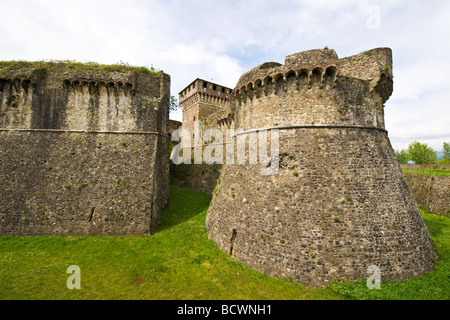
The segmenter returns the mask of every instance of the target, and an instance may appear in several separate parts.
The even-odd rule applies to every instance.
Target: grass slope
[[[205,223],[206,214],[211,198],[203,193],[171,185],[171,203],[164,213],[158,231],[151,236],[111,237],[0,237],[0,299],[172,299],[336,299],[340,297],[328,289],[317,289],[305,288],[298,284],[267,276],[235,261],[218,249],[216,245],[207,238]],[[81,290],[69,290],[66,285],[67,278],[71,275],[65,272],[70,265],[78,265],[81,270]]]
[[[403,169],[403,171],[404,173],[424,175],[441,176],[450,176],[450,169],[423,169],[417,170]]]
[[[151,236],[111,237],[0,237],[0,299],[88,299],[92,300],[105,299],[182,299],[239,299],[243,300],[258,299],[410,299],[450,299],[450,218],[423,211],[425,220],[441,257],[437,270],[419,278],[400,283],[382,283],[381,290],[367,290],[364,281],[356,284],[346,283],[335,283],[324,289],[307,288],[298,284],[264,275],[234,260],[219,250],[215,244],[208,239],[205,227],[205,217],[211,198],[203,193],[171,185],[171,203],[164,213],[158,231]],[[69,265],[78,265],[81,270],[81,290],[69,290],[65,284],[69,276],[66,272]]]

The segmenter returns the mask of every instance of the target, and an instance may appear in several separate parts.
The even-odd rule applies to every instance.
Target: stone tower
[[[230,113],[230,105],[232,89],[204,80],[198,78],[179,93],[179,101],[182,112],[182,128],[189,131],[191,135],[191,141],[194,141],[194,123],[197,121],[202,121],[203,125],[218,127],[218,121],[227,118]],[[208,121],[208,117],[212,116],[214,113],[214,120]]]
[[[402,280],[433,270],[435,251],[425,224],[415,203],[396,158],[384,126],[384,104],[392,94],[392,57],[390,48],[378,48],[354,56],[339,59],[334,50],[312,50],[287,56],[284,65],[272,62],[262,64],[241,76],[234,90],[232,103],[236,129],[247,131],[263,128],[279,128],[279,172],[265,177],[260,174],[261,164],[223,165],[221,179],[207,216],[208,235],[224,252],[256,269],[273,276],[292,279],[305,285],[324,286],[335,280],[349,280],[366,279],[369,265],[379,266],[383,280],[395,279]]]
[[[0,196],[0,235],[112,235],[149,234],[154,230],[164,209],[169,201],[169,137],[168,133],[170,86],[170,78],[167,74],[142,68],[86,65],[74,63],[12,62],[0,62]]]

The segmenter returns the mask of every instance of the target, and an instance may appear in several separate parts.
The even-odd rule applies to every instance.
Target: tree
[[[413,161],[417,164],[431,164],[435,163],[437,157],[437,153],[430,147],[425,143],[422,143],[415,141],[409,144],[408,149],[409,159]]]
[[[443,158],[449,160],[450,160],[450,143],[448,142],[444,142],[443,145],[443,150],[444,154]]]
[[[443,158],[436,163],[439,165],[450,165],[450,159]]]
[[[178,110],[179,106],[177,99],[176,100],[175,96],[171,96],[170,99],[169,111],[172,112],[176,112]]]
[[[407,164],[409,159],[409,155],[406,150],[395,150],[396,157],[400,164]]]
[[[438,160],[438,164],[443,165],[450,165],[450,143],[448,142],[444,142],[443,145],[443,150],[444,154],[443,157],[439,162]]]

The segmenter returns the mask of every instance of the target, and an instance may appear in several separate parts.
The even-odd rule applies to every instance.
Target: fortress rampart
[[[388,99],[392,92],[391,60],[387,57],[383,59],[371,57],[391,54],[389,49],[374,49],[363,54],[339,60],[334,50],[311,50],[287,57],[285,66],[275,63],[265,63],[244,74],[239,80],[235,91],[236,101],[236,127],[245,130],[257,128],[313,124],[329,124],[356,125],[380,128],[384,128],[384,120],[383,103]],[[382,63],[389,60],[388,64]]]
[[[192,83],[179,93],[179,99],[181,108],[183,112],[183,129],[188,130],[191,134],[191,141],[194,141],[194,123],[197,121],[202,121],[210,126],[218,127],[218,121],[225,117],[228,117],[230,110],[230,103],[232,95],[232,89],[204,80],[196,78]]]
[[[71,70],[68,65],[49,63],[36,66],[31,63],[16,64],[12,62],[0,63],[0,166],[2,174],[0,178],[0,235],[73,235],[102,234],[107,235],[148,234],[156,227],[159,217],[169,200],[169,161],[168,110],[170,94],[170,77],[162,72],[156,73],[142,73],[132,70],[110,72],[98,70]]]
[[[406,179],[410,187],[417,204],[424,207],[428,210],[440,214],[450,216],[450,177],[444,176],[425,175],[413,173],[405,173]],[[402,169],[411,170],[434,169],[450,169],[450,165],[423,165],[401,164]]]
[[[284,65],[272,62],[263,64],[244,74],[237,83],[231,105],[234,113],[235,127],[250,132],[268,128],[279,128],[279,170],[275,175],[264,176],[260,174],[261,164],[224,165],[207,217],[208,235],[224,252],[256,269],[273,276],[292,279],[305,285],[324,286],[336,280],[351,280],[366,279],[368,266],[374,265],[380,267],[383,280],[397,279],[402,280],[433,270],[437,256],[426,227],[397,161],[384,126],[384,103],[393,92],[391,49],[379,48],[351,57],[339,59],[333,50],[312,50],[288,56]]]

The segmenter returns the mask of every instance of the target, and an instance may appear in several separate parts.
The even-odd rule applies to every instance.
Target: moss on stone
[[[56,71],[78,71],[76,70],[91,71],[114,72],[124,73],[132,71],[140,74],[151,75],[157,77],[161,76],[161,71],[157,70],[152,66],[149,68],[141,66],[133,66],[127,63],[121,62],[108,65],[95,62],[87,62],[83,63],[71,60],[53,60],[29,61],[13,60],[11,61],[0,61],[0,74],[6,74],[12,71],[26,68],[41,69]]]

